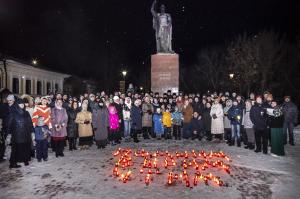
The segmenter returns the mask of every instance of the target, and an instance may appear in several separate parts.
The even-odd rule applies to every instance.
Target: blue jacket
[[[242,117],[243,113],[241,106],[232,106],[228,111],[228,118],[230,119],[231,123],[231,125],[240,125],[242,121]]]
[[[182,120],[183,122],[182,118],[183,116],[181,112],[177,111],[173,112],[171,115],[173,124],[176,125],[181,126],[182,124]]]
[[[154,126],[154,133],[158,135],[162,135],[164,133],[164,129],[162,121],[162,114],[156,114],[158,113],[154,114],[153,118]]]
[[[35,127],[35,140],[45,140],[44,134],[46,133],[44,132],[43,131],[44,128],[44,131],[48,132],[49,135],[50,133],[50,131],[47,125],[43,125],[45,126],[39,126]]]

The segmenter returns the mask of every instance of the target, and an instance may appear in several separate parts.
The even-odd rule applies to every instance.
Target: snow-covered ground
[[[19,169],[8,169],[8,162],[0,164],[0,199],[27,199],[62,198],[66,199],[105,198],[127,199],[136,198],[226,198],[256,198],[295,199],[300,197],[300,158],[299,154],[300,150],[300,126],[295,131],[296,142],[296,146],[287,145],[285,149],[287,155],[283,157],[274,157],[270,155],[258,154],[243,148],[230,147],[222,143],[208,143],[204,141],[177,141],[173,140],[165,141],[150,140],[144,141],[138,144],[128,143],[124,143],[115,147],[108,146],[105,150],[97,150],[94,145],[91,150],[84,151],[74,151],[70,152],[66,149],[64,158],[55,158],[54,153],[49,153],[50,157],[48,162],[39,163],[34,159],[28,167],[23,166]],[[165,175],[154,179],[154,182],[147,186],[143,183],[143,179],[138,175],[134,175],[132,181],[125,184],[112,177],[112,171],[115,161],[111,153],[118,147],[137,149],[144,149],[149,151],[164,150],[173,151],[198,150],[217,151],[222,150],[231,157],[231,174],[221,174],[222,180],[229,184],[227,187],[208,186],[200,183],[197,187],[191,188],[187,188],[182,184],[178,184],[174,186],[167,186],[163,183],[166,181]],[[138,174],[139,166],[133,166],[133,172]]]

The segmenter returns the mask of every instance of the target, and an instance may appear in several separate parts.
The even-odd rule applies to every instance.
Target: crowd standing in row
[[[294,145],[293,127],[298,123],[298,110],[296,105],[292,103],[290,96],[285,96],[282,104],[273,99],[272,93],[266,92],[261,96],[251,93],[245,100],[242,96],[235,93],[206,94],[201,96],[197,94],[186,95],[181,93],[177,95],[169,91],[161,96],[157,93],[149,93],[143,94],[127,92],[127,94],[122,94],[117,92],[113,95],[107,95],[103,92],[95,95],[86,93],[78,98],[58,93],[54,95],[33,98],[26,96],[18,98],[11,94],[7,96],[6,102],[1,104],[0,127],[1,131],[0,144],[0,161],[4,156],[6,147],[5,142],[7,135],[11,135],[10,143],[11,147],[10,168],[19,168],[18,162],[23,162],[27,166],[32,157],[36,157],[39,162],[48,160],[48,145],[55,153],[56,157],[64,157],[64,148],[68,145],[70,150],[76,150],[78,138],[80,150],[88,149],[95,142],[98,148],[104,148],[109,144],[114,145],[119,144],[123,141],[128,142],[132,140],[137,143],[141,136],[145,139],[173,139],[177,140],[184,139],[200,140],[204,139],[215,142],[226,141],[230,147],[236,145],[240,148],[243,141],[245,148],[268,154],[268,146],[271,146],[271,154],[284,155],[284,146],[289,139],[289,144]]]

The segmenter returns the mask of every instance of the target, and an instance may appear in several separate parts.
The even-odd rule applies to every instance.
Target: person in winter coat
[[[204,129],[203,122],[201,116],[197,113],[199,112],[194,112],[193,117],[191,121],[190,128],[191,128],[192,136],[192,140],[196,139],[200,139],[198,140],[201,141],[203,137],[204,133]]]
[[[225,131],[224,136],[225,142],[226,140],[228,144],[230,144],[231,136],[231,122],[228,116],[228,112],[229,110],[232,106],[232,101],[233,100],[230,99],[226,100],[226,104],[223,110],[224,112],[224,129]]]
[[[24,162],[25,166],[29,165],[29,162],[31,158],[31,141],[32,143],[31,133],[35,131],[34,130],[29,113],[25,110],[25,106],[23,101],[22,99],[18,99],[17,101],[17,105],[12,107],[9,114],[7,129],[8,133],[11,134],[11,150],[10,163],[9,167],[12,168],[18,168],[21,166],[16,163],[20,162]]]
[[[150,100],[148,96],[146,96],[142,105],[142,110],[143,114],[142,117],[142,121],[143,135],[144,139],[149,139],[149,135],[151,134],[152,122],[152,118],[154,110],[153,106],[150,102]]]
[[[120,139],[121,141],[123,134],[123,129],[124,131],[123,127],[124,127],[123,121],[124,123],[123,118],[123,107],[121,103],[121,101],[119,97],[120,96],[115,95],[113,98],[113,103],[110,104],[115,107],[118,115],[119,121],[119,128],[116,139],[118,144],[119,142],[120,144]]]
[[[156,135],[157,139],[159,139],[159,141],[164,133],[164,127],[162,121],[162,115],[161,110],[162,109],[158,108],[157,107],[156,112],[153,117],[154,127],[154,132]]]
[[[290,145],[294,145],[294,132],[293,134],[294,127],[298,122],[298,110],[297,106],[293,103],[291,101],[290,96],[285,96],[284,100],[283,109],[282,109],[284,117],[284,123],[283,127],[284,137],[284,144],[288,143],[287,142],[287,133],[289,136],[289,141]]]
[[[98,103],[99,107],[93,114],[93,125],[95,136],[96,146],[97,144],[98,149],[103,148],[105,148],[107,144],[108,135],[110,126],[109,121],[109,115],[107,107],[106,107],[102,101],[101,101]]]
[[[277,101],[273,100],[271,104],[272,109],[267,109],[267,112],[270,117],[271,138],[271,153],[276,155],[283,156],[285,155],[284,148],[284,140],[283,129],[284,119],[282,111],[282,108],[278,105]]]
[[[77,150],[76,143],[77,143],[78,133],[78,126],[76,122],[75,122],[77,114],[79,111],[78,102],[74,101],[73,101],[70,108],[67,111],[68,117],[67,130],[67,134],[69,145],[69,149],[70,151],[75,150]]]
[[[85,103],[83,100],[81,107],[81,111],[77,113],[75,121],[78,125],[79,143],[80,149],[89,149],[89,148],[93,143],[93,138],[92,121],[92,114],[89,110],[88,112],[88,103]]]
[[[184,117],[183,124],[183,137],[184,139],[188,139],[191,135],[190,134],[190,123],[193,116],[193,109],[188,100],[185,100],[184,105],[182,109],[183,119]]]
[[[229,109],[228,114],[228,118],[230,119],[231,123],[231,130],[232,134],[231,135],[230,146],[233,146],[235,142],[236,139],[237,141],[237,146],[240,147],[241,147],[241,131],[242,115],[242,111],[241,106],[238,105],[238,101],[234,99],[232,107]]]
[[[223,112],[223,108],[221,104],[219,102],[219,98],[215,98],[214,101],[214,103],[211,108],[210,114],[212,118],[211,133],[211,134],[215,135],[215,138],[217,138],[220,140],[222,140],[224,132],[224,124],[223,119],[224,115]]]
[[[253,124],[250,118],[250,113],[252,106],[252,100],[246,100],[245,105],[245,109],[243,110],[243,114],[242,125],[243,125],[246,132],[247,138],[247,146],[244,148],[247,149],[253,150],[255,147],[255,135],[253,127]]]
[[[198,113],[199,115],[202,114],[201,102],[200,102],[198,97],[195,97],[194,100],[193,104],[192,102],[193,111]]]
[[[171,113],[173,128],[173,135],[175,138],[176,141],[178,139],[181,140],[181,131],[183,119],[183,116],[180,110],[176,105],[174,108],[175,109],[174,112]]]
[[[42,117],[44,120],[45,125],[47,125],[49,129],[52,129],[51,116],[51,109],[52,108],[48,107],[48,102],[49,102],[47,98],[46,97],[42,97],[41,100],[41,105],[38,105],[34,107],[32,118],[32,122],[34,127],[37,126],[38,122],[38,118]]]
[[[139,140],[137,138],[137,134],[141,132],[142,128],[142,111],[140,107],[141,103],[141,100],[137,99],[134,102],[134,104],[131,109],[131,123],[132,135],[135,143],[139,142]]]
[[[55,106],[51,111],[51,122],[53,126],[51,136],[52,141],[53,139],[53,148],[57,157],[61,156],[62,158],[64,155],[63,151],[64,149],[65,143],[65,139],[67,135],[67,131],[66,129],[68,120],[68,116],[65,108],[62,107],[63,103],[62,99],[57,99],[59,100],[56,100]]]
[[[250,118],[254,126],[256,145],[256,149],[255,151],[256,153],[261,152],[262,144],[263,146],[263,153],[266,154],[267,154],[268,150],[268,138],[267,121],[267,117],[266,110],[263,106],[262,102],[262,98],[261,96],[257,96],[255,105],[253,106],[252,107],[250,111]]]
[[[125,141],[130,141],[131,124],[131,115],[130,115],[132,103],[131,100],[131,98],[127,97],[125,99],[125,103],[123,108],[123,112],[124,128],[124,133]]]
[[[172,120],[171,117],[170,108],[165,108],[167,109],[163,112],[162,119],[163,124],[164,128],[164,138],[166,139],[170,139],[172,138],[171,135]]]
[[[212,118],[210,114],[211,109],[211,105],[208,101],[205,105],[205,109],[204,109],[202,118],[204,126],[205,133],[207,138],[207,141],[211,141],[212,138],[211,131]]]
[[[118,134],[120,133],[119,130],[120,126],[119,122],[119,118],[116,107],[112,105],[111,104],[108,108],[109,118],[110,129],[109,136],[109,140],[113,146],[114,145],[120,143],[120,139],[122,137]]]
[[[39,116],[37,125],[34,129],[36,146],[36,157],[39,163],[42,159],[45,161],[49,160],[48,159],[48,137],[50,137],[51,133],[48,126],[46,125],[44,121],[45,119],[44,117],[40,117]]]

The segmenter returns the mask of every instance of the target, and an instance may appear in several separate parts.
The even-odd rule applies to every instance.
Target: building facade
[[[0,89],[6,88],[15,94],[22,95],[22,94],[35,95],[46,95],[51,92],[62,92],[64,88],[63,89],[64,83],[64,79],[70,77],[70,75],[65,74],[52,71],[36,67],[16,61],[14,60],[8,59],[0,62]]]

